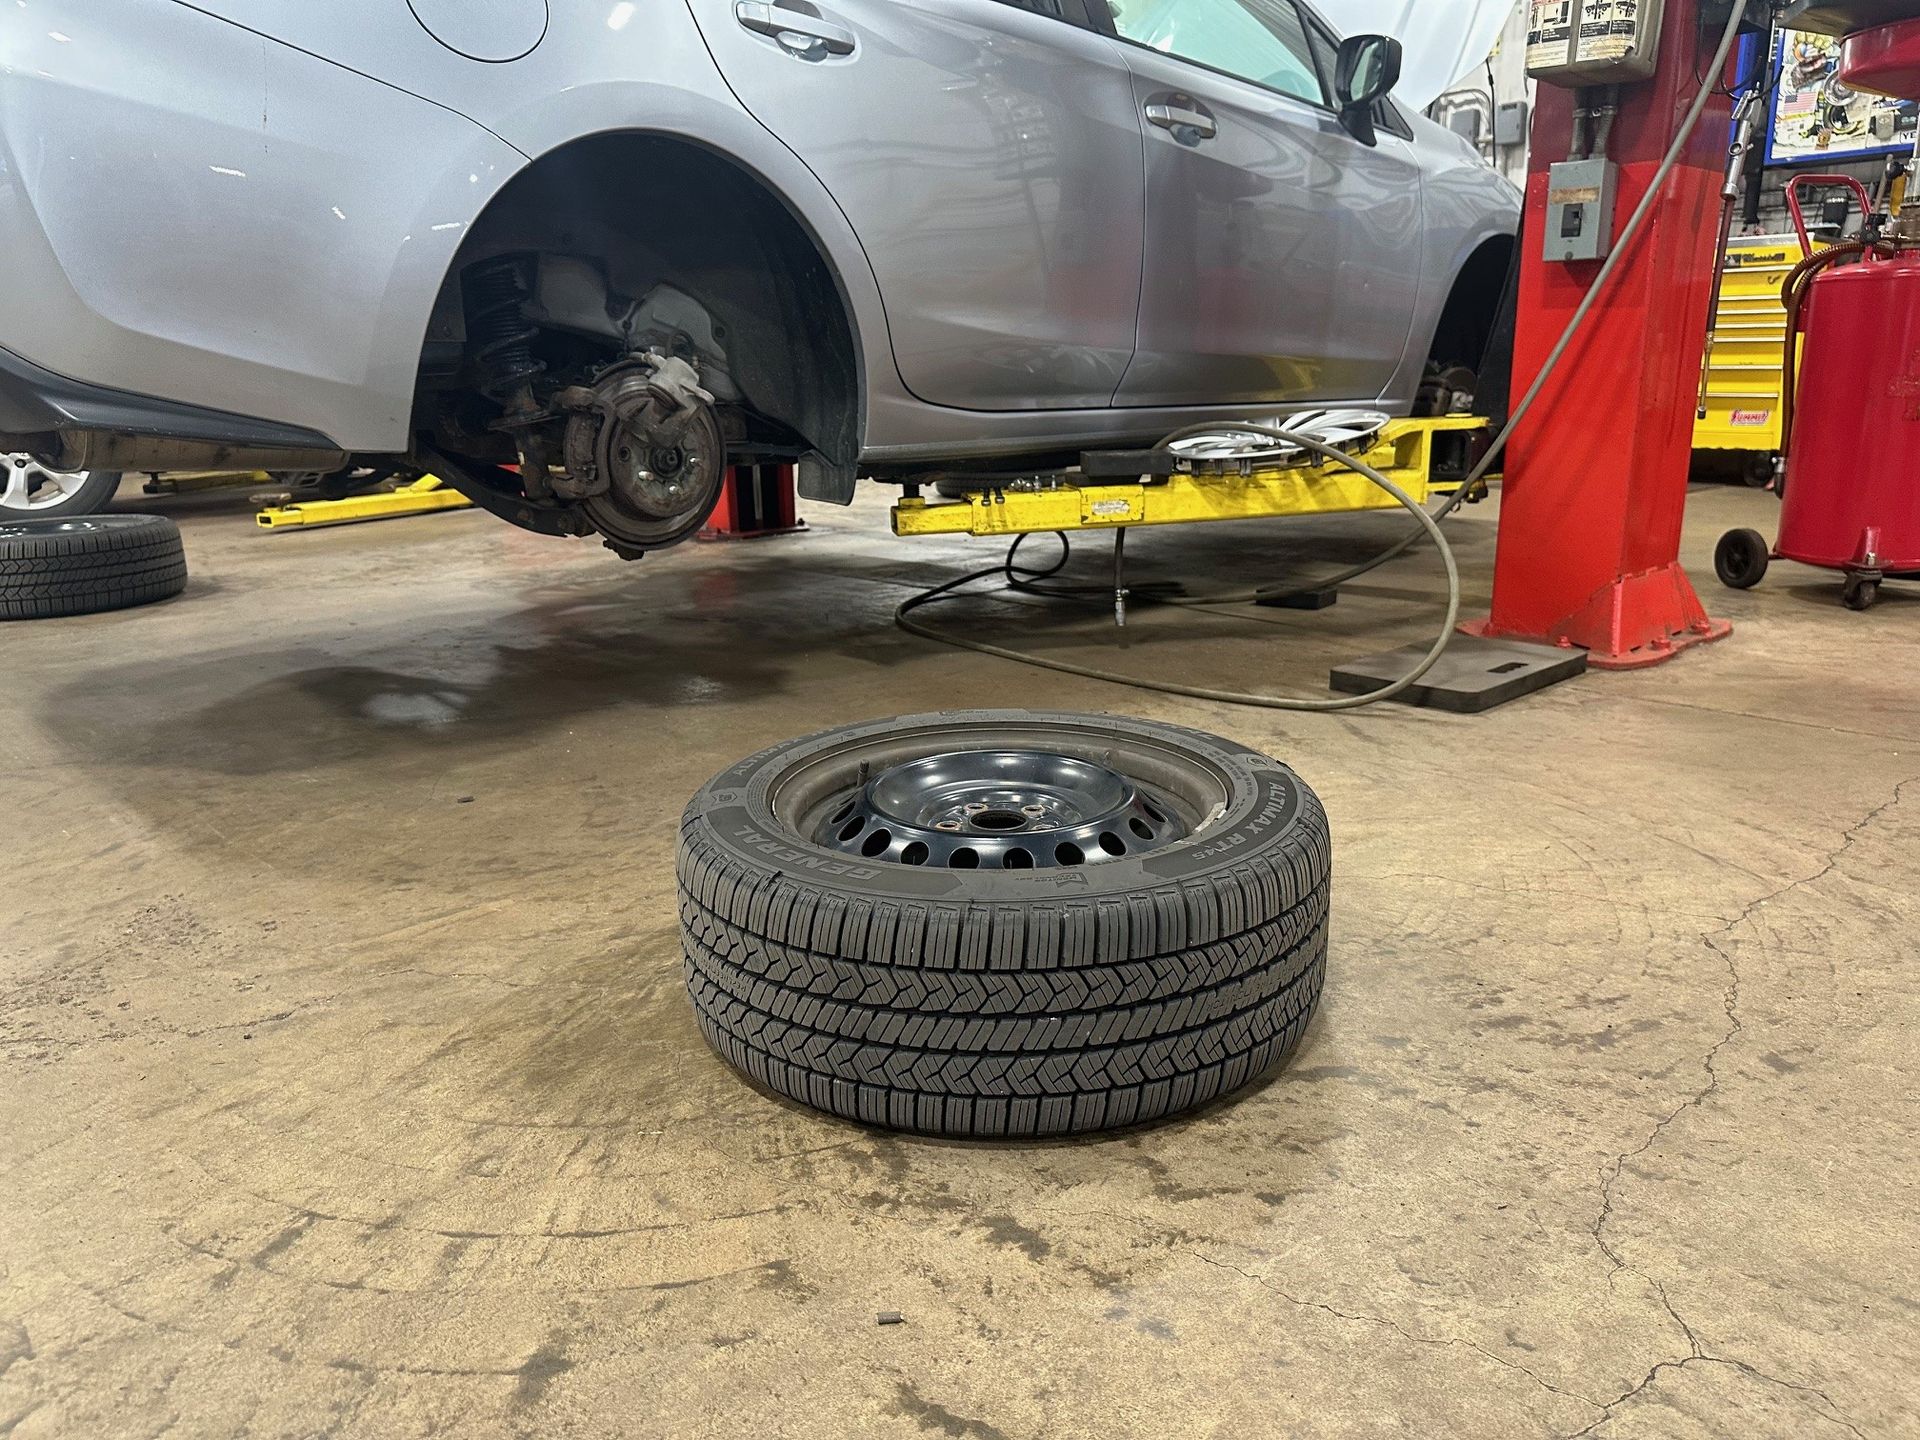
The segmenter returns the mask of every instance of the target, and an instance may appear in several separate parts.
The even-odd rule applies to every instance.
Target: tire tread
[[[149,603],[174,596],[185,588],[188,573],[179,531],[169,518],[145,516],[112,516],[112,529],[61,530],[58,520],[9,522],[0,538],[0,619],[35,619],[87,614]],[[34,533],[44,523],[47,533]]]

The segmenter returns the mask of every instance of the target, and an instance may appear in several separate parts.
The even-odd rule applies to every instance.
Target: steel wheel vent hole
[[[871,832],[861,846],[861,853],[869,858],[878,856],[890,846],[892,838],[890,831],[883,828]]]
[[[1136,836],[1144,840],[1150,840],[1154,838],[1154,832],[1146,823],[1137,817],[1129,820],[1129,826]]]
[[[972,823],[978,829],[995,832],[1002,832],[1023,829],[1028,822],[1028,817],[1019,812],[1003,810],[987,810],[972,816]]]
[[[1023,848],[1013,848],[1006,853],[1003,858],[1003,868],[1011,870],[1017,869],[1028,870],[1034,868],[1034,860],[1030,852]]]
[[[1063,842],[1056,847],[1055,854],[1056,861],[1063,866],[1076,866],[1084,863],[1085,856],[1080,847],[1069,842]]]
[[[1148,815],[1154,822],[1162,824],[1166,823],[1167,817],[1159,808],[1142,796],[1141,805]]]
[[[1102,832],[1098,838],[1101,849],[1110,856],[1123,856],[1126,852],[1126,845],[1119,837],[1111,832]]]
[[[979,867],[979,855],[973,848],[962,848],[953,852],[948,859],[948,868],[967,869],[974,869]]]
[[[857,799],[849,799],[832,817],[828,824],[838,825],[847,820],[854,812],[857,803]]]
[[[916,841],[909,844],[903,851],[900,857],[901,863],[911,866],[920,866],[925,864],[930,854],[929,847],[924,843]]]
[[[862,816],[857,816],[845,824],[838,833],[838,839],[843,842],[849,841],[859,834],[866,824],[866,818]]]

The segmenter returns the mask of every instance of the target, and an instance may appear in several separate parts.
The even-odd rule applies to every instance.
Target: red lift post
[[[1629,668],[1660,663],[1689,645],[1724,638],[1732,626],[1709,617],[1678,560],[1700,368],[1703,357],[1731,109],[1728,98],[1712,99],[1642,233],[1509,445],[1502,493],[1494,593],[1490,616],[1468,628],[1481,635],[1583,647],[1595,667]],[[1529,388],[1601,269],[1601,260],[1549,261],[1545,249],[1551,164],[1572,154],[1578,91],[1541,85],[1531,141],[1513,375],[1515,401]],[[1621,85],[1605,150],[1619,166],[1615,232],[1637,205],[1680,129],[1720,36],[1701,32],[1697,0],[1667,0],[1655,73],[1648,80]]]

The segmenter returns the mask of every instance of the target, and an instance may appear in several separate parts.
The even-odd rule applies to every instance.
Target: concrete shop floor
[[[593,544],[536,539],[476,513],[269,536],[234,497],[145,502],[181,517],[196,577],[181,600],[144,611],[5,627],[0,762],[9,861],[0,948],[0,1437],[777,1436],[836,1437],[1910,1436],[1920,1432],[1915,850],[1920,847],[1920,586],[1851,615],[1827,578],[1788,567],[1741,596],[1713,584],[1706,555],[1724,526],[1773,523],[1769,496],[1697,491],[1687,557],[1736,637],[1648,674],[1596,675],[1476,720],[1390,708],[1341,718],[1294,717],[1133,693],[924,644],[889,628],[901,595],[1001,553],[998,543],[894,541],[877,488],[851,513],[814,506],[803,538],[677,550],[626,566]],[[1195,1118],[1092,1142],[987,1147],[888,1137],[810,1114],[750,1088],[707,1052],[681,992],[672,877],[675,822],[687,794],[723,765],[768,743],[859,716],[1020,703],[1128,711],[1216,730],[1291,760],[1327,801],[1337,838],[1332,978],[1323,1011],[1288,1070]],[[1120,638],[1103,611],[978,601],[936,615],[1042,649],[1207,683],[1320,691],[1329,662],[1430,635],[1439,569],[1429,555],[1397,565],[1322,614],[1147,612]],[[1136,580],[1187,575],[1209,586],[1372,553],[1405,521],[1372,517],[1136,534]],[[1480,506],[1452,527],[1479,604],[1491,578],[1494,511]]]

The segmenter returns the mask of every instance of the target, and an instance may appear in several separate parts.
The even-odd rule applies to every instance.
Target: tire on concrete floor
[[[177,595],[186,585],[187,569],[180,534],[172,520],[156,515],[116,514],[87,517],[16,519],[0,515],[0,619],[26,619],[78,615],[144,604]]]
[[[1312,1017],[1325,979],[1331,836],[1315,794],[1286,766],[1221,738],[1137,718],[961,711],[850,726],[778,745],[725,771],[697,792],[684,814],[677,864],[685,975],[700,1028],[723,1059],[776,1092],[847,1119],[930,1135],[991,1138],[1084,1133],[1172,1116],[1247,1085],[1293,1051]],[[949,800],[985,791],[938,789],[945,767],[991,771],[1006,754],[1022,765],[1064,756],[1067,769],[1116,772],[1135,787],[1131,807],[1094,818],[1095,842],[1066,826],[1067,802],[1023,788],[1047,812],[1032,829],[973,834],[999,811],[956,822]],[[936,777],[914,802],[916,821],[949,827],[936,833],[892,824],[906,809],[878,787],[916,771]],[[1081,863],[1039,863],[1053,835],[1080,837]]]

